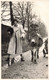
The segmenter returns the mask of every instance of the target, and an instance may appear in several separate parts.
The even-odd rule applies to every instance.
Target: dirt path
[[[3,69],[2,72],[2,78],[4,79],[8,78],[6,79],[27,79],[25,78],[30,79],[47,79],[48,77],[48,67],[46,66],[48,63],[48,58],[46,57],[47,58],[42,58],[44,57],[40,55],[40,58],[36,61],[39,63],[36,64],[32,63],[31,60],[31,55],[29,50],[28,52],[27,52],[24,54],[25,62],[21,62],[19,61],[18,63],[14,63],[12,66],[8,67],[5,71]]]

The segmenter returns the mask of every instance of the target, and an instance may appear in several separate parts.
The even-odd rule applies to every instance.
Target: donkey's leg
[[[37,61],[37,55],[36,57],[37,53],[36,51],[33,55],[34,59],[34,62],[36,65]]]
[[[37,50],[37,58],[39,58],[39,47]]]
[[[31,62],[33,62],[33,51],[31,51],[31,57],[32,55],[31,59]]]
[[[44,58],[46,54],[45,53],[45,49],[43,49],[43,50]]]

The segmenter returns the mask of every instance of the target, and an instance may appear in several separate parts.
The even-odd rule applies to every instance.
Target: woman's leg
[[[12,55],[8,54],[8,66],[12,65],[11,64],[11,60],[10,56]]]
[[[11,65],[14,61],[14,56],[11,54],[9,54],[8,57],[8,65],[11,66]]]

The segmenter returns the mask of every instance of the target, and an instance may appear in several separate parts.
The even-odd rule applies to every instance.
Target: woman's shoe
[[[23,63],[25,61],[23,57],[22,56],[21,60]]]
[[[25,61],[23,56],[22,55],[21,53],[20,55],[21,57],[21,61],[24,62]]]

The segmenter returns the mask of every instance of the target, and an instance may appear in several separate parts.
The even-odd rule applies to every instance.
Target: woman
[[[17,20],[14,20],[14,26],[12,26],[14,31],[14,32],[10,40],[8,50],[8,54],[10,55],[9,58],[9,63],[7,64],[11,65],[12,57],[13,59],[16,53],[18,55],[19,53],[21,57],[21,61],[24,61],[22,54],[22,38],[23,40],[25,36],[25,32],[21,24],[18,24]]]

